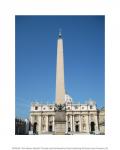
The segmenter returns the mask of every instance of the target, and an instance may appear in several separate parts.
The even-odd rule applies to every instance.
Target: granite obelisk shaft
[[[57,59],[56,74],[56,103],[57,105],[64,104],[65,100],[65,92],[64,77],[64,65],[63,50],[63,40],[61,34],[62,33],[59,33],[59,37],[57,43]]]

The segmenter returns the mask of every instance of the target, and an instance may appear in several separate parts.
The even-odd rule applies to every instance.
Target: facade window
[[[81,108],[84,109],[84,107]]]
[[[48,107],[51,109],[49,110],[52,110],[52,106]]]
[[[90,105],[90,109],[93,109],[93,107],[94,106]]]
[[[35,106],[35,110],[38,110],[38,106]]]

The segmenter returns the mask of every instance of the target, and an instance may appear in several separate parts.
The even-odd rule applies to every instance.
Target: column
[[[90,113],[88,111],[88,122],[89,130],[89,134],[91,131],[91,122]]]
[[[34,121],[33,120],[33,116],[31,115],[30,117],[30,121],[32,126],[31,127],[30,129],[33,133],[33,125]]]
[[[48,115],[46,115],[46,132],[48,132]]]
[[[89,122],[88,115],[86,115],[86,132],[89,133]]]
[[[71,131],[73,131],[73,124],[72,120],[73,122],[72,118],[72,114],[70,117],[71,122],[70,120],[71,124]]]
[[[41,114],[38,119],[38,134],[42,133],[41,132]]]
[[[98,127],[98,121],[97,114],[95,114],[95,131],[97,134],[99,130]]]
[[[79,114],[79,132],[81,132],[81,116]]]
[[[54,120],[55,116],[53,114],[53,133],[55,130],[55,118]]]
[[[33,124],[33,118],[31,114],[30,119],[31,124]]]
[[[74,118],[74,114],[73,116],[73,132],[75,132],[75,125]]]
[[[66,114],[66,133],[68,133],[68,116]]]

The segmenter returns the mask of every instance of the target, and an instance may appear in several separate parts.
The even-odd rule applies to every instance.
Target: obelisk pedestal
[[[55,114],[55,134],[58,135],[64,135],[65,134],[66,124],[66,116],[65,111],[60,111],[62,112],[57,111]]]

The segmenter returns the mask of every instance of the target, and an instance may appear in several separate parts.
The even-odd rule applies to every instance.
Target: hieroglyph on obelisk
[[[57,105],[64,104],[65,100],[65,92],[64,77],[64,65],[63,50],[63,41],[62,36],[60,31],[59,34],[59,35],[57,43],[57,58],[56,73],[56,103]]]

